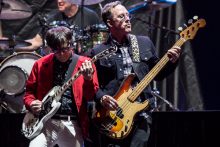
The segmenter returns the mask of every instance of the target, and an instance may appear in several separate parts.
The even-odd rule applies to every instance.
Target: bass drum
[[[24,111],[23,96],[24,96],[25,88],[26,81],[29,75],[36,60],[37,60],[42,57],[41,56],[35,53],[27,52],[22,52],[18,53],[15,53],[12,55],[3,60],[0,65],[0,89],[3,89],[4,93],[5,93],[2,99],[7,105],[6,109],[10,112],[15,113],[20,113]]]

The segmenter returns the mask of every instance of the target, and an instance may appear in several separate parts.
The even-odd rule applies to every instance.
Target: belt
[[[77,120],[77,116],[73,115],[64,115],[56,114],[51,118],[54,119],[67,120]]]

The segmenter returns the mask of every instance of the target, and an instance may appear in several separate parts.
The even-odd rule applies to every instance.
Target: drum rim
[[[6,61],[13,57],[17,55],[24,54],[29,54],[33,55],[33,54],[40,58],[42,57],[42,56],[34,52],[14,52],[13,54],[7,57],[3,60],[1,61],[0,66],[0,70],[2,66],[5,62]]]

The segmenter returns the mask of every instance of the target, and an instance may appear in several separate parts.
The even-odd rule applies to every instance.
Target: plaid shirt
[[[127,77],[132,71],[132,60],[130,55],[128,51],[129,46],[129,42],[128,39],[125,43],[121,44],[119,43],[110,36],[113,44],[116,45],[121,52],[118,54],[122,54],[118,56],[121,57],[123,61],[123,67],[124,77]]]
[[[123,67],[124,75],[125,77],[129,75],[131,73],[132,69],[132,61],[130,56],[128,52],[128,47],[120,47],[119,49],[121,50],[123,61]]]

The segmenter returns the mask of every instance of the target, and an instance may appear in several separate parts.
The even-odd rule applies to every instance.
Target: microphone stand
[[[0,0],[0,14],[1,16],[2,8],[4,5],[4,4],[3,0]]]
[[[83,11],[84,5],[84,0],[82,0],[81,3],[81,27],[82,31],[84,27],[84,9]]]
[[[4,4],[3,0],[0,0],[0,15],[1,17],[2,8],[4,5]],[[3,35],[2,30],[2,24],[0,19],[0,39]]]
[[[142,19],[138,17],[134,17],[131,19],[135,19],[144,23],[145,24],[158,28],[164,30],[168,32],[167,35],[170,33],[172,33],[176,35],[179,35],[179,33],[174,30],[166,28],[165,26],[160,26],[156,24],[152,23],[149,22]]]
[[[174,111],[179,111],[179,109],[177,108],[172,104],[164,98],[158,94],[158,91],[151,91],[151,93],[155,98],[159,98],[160,99],[165,103]],[[156,109],[160,107],[161,105],[159,107],[156,105]],[[157,102],[155,102],[156,103],[157,105]]]

